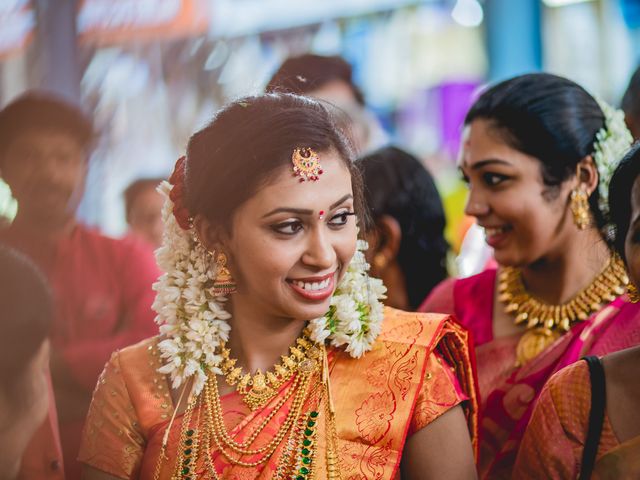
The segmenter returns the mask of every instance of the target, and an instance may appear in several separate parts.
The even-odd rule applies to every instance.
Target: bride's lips
[[[293,279],[287,279],[288,285],[299,295],[307,300],[318,301],[323,301],[330,297],[334,291],[336,270],[334,272],[321,276],[309,277]]]

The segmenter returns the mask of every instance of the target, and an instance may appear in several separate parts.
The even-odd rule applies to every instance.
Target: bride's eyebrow
[[[290,207],[279,207],[262,216],[262,218],[266,218],[275,214],[280,213],[291,213],[299,215],[312,215],[315,211],[308,209],[302,209]],[[335,208],[347,200],[354,197],[351,193],[349,193],[340,198],[340,199],[332,204],[329,208],[331,210]]]
[[[262,218],[268,217],[278,213],[291,213],[301,215],[312,215],[314,211],[307,209],[299,209],[291,207],[279,207],[265,214]]]

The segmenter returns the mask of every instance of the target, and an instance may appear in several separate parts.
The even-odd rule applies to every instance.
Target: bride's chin
[[[322,308],[302,308],[298,311],[298,315],[293,316],[296,319],[305,322],[324,316],[328,311],[331,303],[327,303],[326,307]]]

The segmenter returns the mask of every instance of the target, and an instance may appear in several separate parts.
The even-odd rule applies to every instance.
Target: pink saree
[[[480,388],[480,440],[479,473],[482,478],[510,478],[517,453],[535,401],[546,381],[557,371],[586,355],[601,355],[623,349],[640,343],[640,304],[629,304],[624,297],[619,297],[583,322],[575,324],[572,329],[534,359],[520,368],[515,368],[515,347],[519,337],[493,338],[493,304],[496,270],[491,269],[469,278],[457,280],[447,280],[436,288],[419,309],[423,311],[454,314],[458,321],[469,330],[477,353],[478,381]]]

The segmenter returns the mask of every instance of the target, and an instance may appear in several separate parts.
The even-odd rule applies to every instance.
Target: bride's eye
[[[347,224],[350,216],[354,216],[355,212],[346,210],[336,214],[329,219],[328,224],[333,227],[339,227],[343,226]]]
[[[287,235],[293,235],[297,233],[303,229],[302,222],[297,220],[293,221],[288,221],[273,225],[271,227],[275,232]]]

